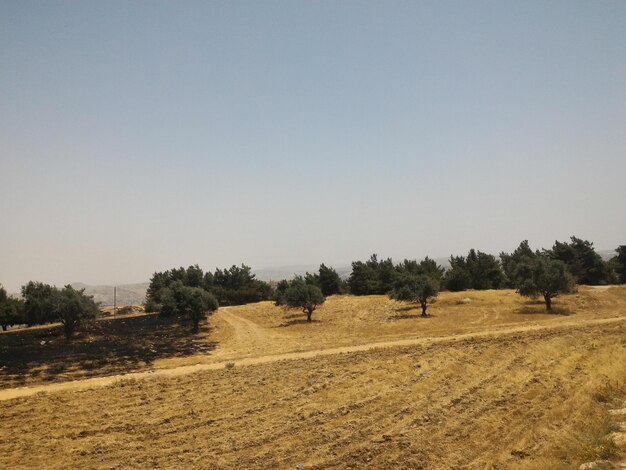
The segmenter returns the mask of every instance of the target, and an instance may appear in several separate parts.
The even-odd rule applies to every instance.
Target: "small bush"
[[[614,402],[622,397],[625,391],[624,384],[619,383],[619,381],[606,381],[593,395],[593,397],[596,402],[603,403],[610,403]]]
[[[583,447],[583,451],[580,456],[586,461],[607,460],[615,458],[619,453],[619,449],[610,436],[605,436],[595,442]]]
[[[132,306],[124,306],[120,308],[118,308],[116,313],[119,314],[128,314],[133,313],[134,310]]]

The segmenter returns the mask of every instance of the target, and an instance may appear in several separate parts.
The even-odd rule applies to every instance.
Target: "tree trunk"
[[[74,324],[71,322],[66,322],[68,323],[64,323],[64,332],[66,339],[70,339],[74,330]]]
[[[421,315],[422,317],[426,317],[427,316],[426,312],[427,308],[427,303],[425,302],[421,302],[422,313]]]
[[[546,310],[550,312],[552,309],[552,303],[551,296],[545,293],[544,298],[546,306]]]
[[[4,325],[3,323],[2,328],[2,330],[4,331],[8,331],[7,330],[8,325]]]
[[[311,322],[312,320],[312,312],[313,314],[312,310],[308,310],[306,311],[307,317],[307,322]]]
[[[192,319],[193,325],[192,331],[194,334],[199,332],[199,319],[194,318]]]

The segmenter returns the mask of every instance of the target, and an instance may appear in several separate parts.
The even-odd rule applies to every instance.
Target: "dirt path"
[[[468,333],[449,336],[413,338],[389,341],[376,342],[358,345],[269,355],[261,355],[236,359],[232,362],[238,367],[255,365],[288,360],[296,360],[338,354],[367,351],[372,349],[424,345],[458,341],[473,338],[505,337],[514,334],[555,329],[581,328],[586,326],[621,322],[626,321],[625,317],[612,318],[580,321],[564,321],[563,323],[547,325],[534,325],[505,328],[494,331]],[[24,387],[0,390],[0,401],[35,395],[39,393],[51,393],[108,386],[124,380],[140,380],[152,377],[173,377],[202,371],[224,369],[231,361],[222,361],[213,363],[188,365],[171,368],[124,374],[29,387]],[[221,316],[233,329],[234,341],[242,347],[246,345],[258,349],[271,340],[272,333],[250,321],[239,317],[223,309]],[[233,349],[228,351],[235,351],[239,348]]]
[[[228,350],[233,354],[244,352],[247,355],[254,355],[255,352],[262,350],[274,341],[280,341],[279,334],[270,331],[251,321],[233,313],[227,306],[218,311],[219,318],[225,322],[231,331],[231,335],[228,339]]]

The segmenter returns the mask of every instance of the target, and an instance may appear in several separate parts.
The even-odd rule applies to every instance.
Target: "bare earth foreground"
[[[124,346],[126,356],[85,359],[103,341],[114,344],[114,319],[74,341],[71,354],[61,357],[64,344],[53,339],[50,350],[41,345],[31,329],[0,334],[3,366],[0,371],[0,468],[218,468],[289,469],[300,463],[303,469],[342,468],[577,468],[582,462],[607,457],[619,462],[621,450],[608,436],[619,424],[609,410],[620,406],[626,394],[626,286],[606,289],[580,288],[579,293],[556,299],[556,314],[546,315],[541,304],[524,300],[510,291],[445,293],[429,308],[430,318],[418,318],[416,309],[378,297],[332,297],[314,315],[315,322],[306,325],[301,315],[265,303],[219,310],[192,342],[176,335],[176,326],[158,325],[163,344],[179,353],[165,354],[143,336]],[[20,367],[11,368],[9,343],[20,354]],[[128,351],[138,351],[143,360],[132,360]]]

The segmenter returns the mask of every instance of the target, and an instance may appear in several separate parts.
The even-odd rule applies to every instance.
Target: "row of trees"
[[[428,258],[420,262],[407,260],[395,265],[390,258],[381,261],[373,254],[367,262],[356,261],[352,263],[352,271],[348,280],[349,291],[355,295],[386,294],[393,299],[418,303],[422,309],[422,315],[426,316],[428,301],[437,295],[442,288],[454,291],[508,288],[514,288],[522,295],[532,297],[542,297],[549,312],[552,308],[552,299],[562,293],[572,292],[577,284],[602,285],[626,282],[626,245],[617,247],[617,255],[606,263],[596,251],[591,242],[571,236],[570,242],[556,242],[550,250],[533,251],[525,239],[512,254],[502,252],[498,259],[492,255],[472,249],[464,256],[450,256],[450,268],[446,270]]]
[[[593,285],[606,285],[626,282],[626,245],[618,247],[616,256],[607,262],[596,252],[591,242],[571,236],[570,243],[556,241],[552,248],[534,252],[525,239],[513,253],[500,253],[499,258],[472,248],[466,256],[451,256],[449,269],[444,269],[428,257],[420,262],[405,260],[397,265],[389,258],[380,261],[375,254],[366,262],[358,261],[352,263],[352,271],[347,283],[349,292],[356,295],[386,294],[394,290],[397,277],[407,273],[427,275],[438,282],[441,288],[453,291],[511,288],[517,287],[516,272],[521,261],[534,257],[539,253],[549,259],[562,262],[578,284]]]
[[[282,280],[274,287],[257,279],[246,264],[205,273],[198,265],[153,273],[146,297],[146,311],[158,311],[161,315],[187,317],[192,321],[194,331],[198,330],[200,320],[208,313],[215,311],[219,305],[236,305],[274,299],[276,304],[302,309],[310,322],[315,309],[324,302],[326,296],[347,293],[355,295],[386,294],[395,300],[418,302],[425,317],[428,303],[442,289],[452,290],[514,288],[522,295],[543,297],[547,310],[551,309],[552,299],[559,294],[572,291],[576,283],[593,285],[615,283],[626,283],[626,245],[618,247],[616,256],[607,263],[598,255],[590,242],[572,236],[569,243],[556,241],[552,249],[532,251],[527,241],[523,241],[513,253],[501,253],[499,259],[492,255],[471,249],[466,256],[451,256],[449,269],[444,269],[428,257],[421,261],[405,260],[395,265],[390,258],[380,260],[374,254],[365,262],[355,261],[346,283],[334,269],[321,264],[317,273],[307,273],[290,281]],[[5,290],[0,287],[0,325],[4,329],[13,324],[43,324],[58,321],[63,324],[68,339],[77,327],[95,317],[98,310],[97,304],[81,290],[67,286],[62,289],[38,282],[30,282],[22,288],[22,300],[8,297]]]
[[[531,252],[516,262],[514,270],[510,272],[510,279],[519,294],[533,298],[541,296],[544,300],[547,310],[552,311],[552,299],[560,294],[572,292],[575,287],[574,279],[565,263],[559,260],[553,259],[545,253]],[[395,276],[394,287],[388,294],[390,298],[401,301],[417,302],[421,307],[423,317],[427,316],[427,306],[429,301],[438,295],[440,288],[440,282],[433,276],[426,274],[418,274],[401,271]]]
[[[84,294],[84,289],[78,290],[69,285],[61,289],[43,283],[31,281],[21,288],[22,299],[18,299],[7,296],[6,290],[0,286],[0,324],[5,332],[8,326],[20,324],[35,325],[60,322],[63,326],[65,336],[69,339],[77,328],[95,318],[99,310],[98,305],[94,302],[93,297]]]
[[[552,299],[560,294],[572,292],[575,287],[575,279],[566,263],[553,257],[550,253],[530,250],[525,240],[513,254],[505,256],[507,273],[506,278],[494,256],[471,250],[467,258],[453,257],[455,263],[449,271],[445,271],[432,260],[427,258],[419,262],[412,260],[406,260],[395,266],[391,259],[379,261],[375,254],[366,262],[355,262],[348,284],[352,293],[359,292],[380,294],[385,292],[391,299],[416,303],[421,307],[423,317],[427,316],[428,303],[439,294],[443,283],[451,281],[450,272],[456,271],[454,279],[458,281],[460,271],[467,280],[467,285],[477,289],[497,288],[506,284],[516,288],[521,295],[531,297],[542,297],[548,311],[552,311]],[[315,309],[325,301],[325,294],[319,286],[319,278],[330,269],[334,274],[332,278],[341,285],[339,277],[332,269],[322,265],[318,275],[308,273],[304,276],[297,276],[291,281],[281,280],[276,287],[276,305],[282,305],[294,308],[301,308],[310,322]],[[333,288],[333,293],[339,292]]]
[[[162,272],[155,272],[151,278],[147,292],[145,306],[147,312],[157,312],[161,315],[168,317],[175,317],[188,318],[193,326],[192,332],[198,332],[200,321],[207,315],[217,310],[220,305],[238,305],[266,300],[273,298],[274,291],[269,284],[256,279],[247,265],[235,266],[225,269],[216,269],[214,273],[203,271],[197,264],[186,268],[175,268]]]
[[[146,297],[146,311],[159,311],[162,303],[162,295],[176,283],[189,287],[202,289],[212,294],[220,305],[238,305],[271,299],[273,295],[273,290],[268,283],[256,279],[250,268],[242,263],[241,267],[235,265],[227,269],[216,269],[214,273],[203,271],[197,264],[186,268],[182,267],[160,272],[155,272],[151,278]]]
[[[398,277],[401,277],[406,274],[421,275],[426,275],[441,284],[444,277],[445,270],[433,260],[427,257],[423,260],[419,262],[412,260],[405,260],[399,264],[395,265],[390,257],[384,260],[379,260],[376,254],[373,254],[367,262],[356,261],[352,263],[352,270],[347,283],[351,294],[356,295],[387,294],[395,288]]]
[[[186,268],[176,268],[162,272],[154,272],[147,291],[146,311],[156,311],[165,316],[175,316],[184,315],[190,318],[194,325],[194,331],[198,330],[199,321],[205,314],[215,311],[219,305],[236,305],[274,299],[277,305],[283,305],[301,309],[307,314],[307,320],[311,322],[313,311],[325,301],[325,296],[346,293],[348,287],[335,270],[322,264],[317,273],[307,273],[303,276],[296,276],[292,281],[282,280],[273,288],[267,283],[256,279],[247,265],[222,270],[218,269],[213,273],[205,273],[197,264]]]
[[[21,299],[8,296],[5,289],[0,285],[0,325],[5,332],[9,326],[25,324],[29,326],[46,324],[58,322],[62,324],[65,336],[69,339],[78,328],[95,319],[99,311],[99,307],[92,297],[84,294],[84,289],[78,290],[69,285],[61,289],[44,283],[31,281],[21,288]],[[178,279],[159,291],[159,311],[163,316],[172,317],[187,317],[192,323],[194,332],[198,331],[201,319],[218,308],[218,302],[214,295],[200,287],[185,286],[182,281]]]
[[[419,262],[410,260],[406,260],[395,266],[390,258],[380,262],[374,254],[367,263],[356,262],[357,270],[353,269],[349,284],[351,289],[355,287],[374,290],[378,295],[390,286],[385,293],[394,300],[412,302],[420,305],[423,317],[427,316],[428,302],[439,294],[447,273],[432,260],[427,258]],[[562,293],[572,292],[576,282],[563,261],[553,259],[545,253],[531,251],[515,258],[515,265],[509,275],[513,285],[521,295],[532,297],[542,296],[548,311],[552,310],[552,299]],[[325,301],[325,295],[318,285],[319,276],[308,274],[304,276],[297,276],[291,281],[284,280],[279,282],[276,288],[276,305],[282,305],[294,308],[301,308],[307,317],[307,321],[311,321],[314,310]],[[481,255],[470,257],[469,267],[475,259],[480,267]],[[329,269],[322,265],[320,271]],[[469,279],[476,271],[470,271]],[[359,278],[364,272],[368,275]],[[493,272],[487,268],[486,273]]]

